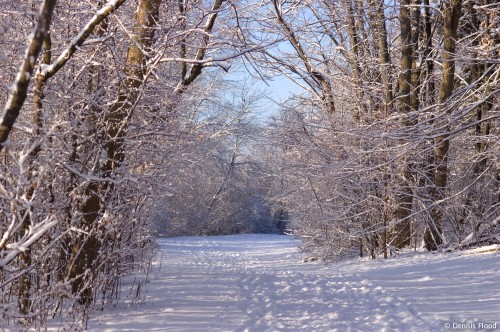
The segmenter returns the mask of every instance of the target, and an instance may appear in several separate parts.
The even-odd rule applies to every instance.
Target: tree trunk
[[[136,26],[134,30],[134,40],[128,50],[126,62],[127,66],[125,70],[126,76],[120,88],[117,102],[110,109],[105,120],[106,125],[104,137],[109,138],[104,147],[108,158],[100,170],[100,175],[106,178],[112,178],[125,159],[125,139],[128,122],[140,97],[140,88],[142,87],[146,72],[146,58],[143,51],[148,52],[151,48],[153,41],[155,29],[159,16],[160,0],[140,0],[136,14]],[[92,277],[92,267],[96,264],[97,253],[101,245],[94,231],[98,228],[97,221],[104,211],[103,203],[112,193],[114,186],[111,181],[99,183],[93,182],[86,189],[86,199],[81,207],[83,218],[81,227],[90,234],[82,242],[74,247],[68,268],[67,276],[72,282],[72,290],[74,294],[79,294],[81,303],[90,304],[92,300],[92,291],[86,283],[85,273],[91,272],[89,276]]]
[[[385,116],[387,116],[393,103],[392,83],[390,80],[390,67],[391,63],[387,38],[387,30],[385,20],[386,20],[384,12],[384,3],[385,2],[381,1],[377,9],[376,17],[377,21],[375,23],[377,26],[378,31],[379,51],[379,60],[382,67],[381,72],[385,95]]]
[[[401,60],[400,64],[401,72],[399,79],[399,110],[401,114],[408,115],[412,110],[411,96],[412,90],[412,67],[413,57],[412,32],[411,28],[412,24],[411,13],[411,0],[405,0],[400,2],[401,51]],[[401,162],[405,164],[399,176],[398,182],[400,182],[399,191],[395,193],[396,207],[395,216],[397,223],[391,231],[394,246],[398,248],[402,248],[411,244],[411,233],[409,217],[412,209],[413,199],[411,186],[412,170],[405,157]],[[405,126],[412,126],[412,121],[405,117],[403,124]]]
[[[352,72],[356,97],[360,106],[353,115],[353,119],[357,122],[361,122],[362,115],[366,116],[366,109],[364,109],[364,99],[362,89],[362,75],[359,60],[361,56],[360,51],[360,41],[358,28],[358,24],[356,24],[355,12],[351,0],[345,0],[344,3],[347,13],[347,30],[349,38],[350,51],[349,58],[349,62]]]
[[[28,178],[29,186],[26,193],[26,199],[29,203],[33,198],[34,194],[38,185],[36,177],[39,167],[37,159],[41,150],[40,143],[36,144],[43,127],[43,111],[42,107],[43,93],[43,89],[45,85],[45,81],[42,75],[36,75],[35,82],[35,87],[33,92],[34,98],[33,123],[33,141],[36,145],[31,152],[27,160],[28,164]],[[19,312],[24,315],[29,315],[31,305],[30,294],[32,283],[30,273],[22,275],[19,279]],[[45,65],[50,64],[51,56],[51,46],[50,33],[47,31],[43,45],[44,51],[40,63]],[[22,222],[20,229],[21,236],[27,234],[32,223],[32,212],[33,206],[30,206]],[[25,269],[32,265],[31,248],[21,253],[21,262],[20,270]]]
[[[435,250],[443,243],[442,232],[442,223],[444,214],[442,201],[446,196],[446,191],[448,176],[448,152],[450,143],[448,134],[444,133],[435,138],[434,144],[434,160],[436,167],[434,174],[434,184],[433,201],[436,206],[432,210],[431,217],[432,219],[426,229],[424,236],[425,245],[428,250]],[[444,30],[443,49],[442,82],[439,93],[439,101],[441,110],[449,112],[446,108],[449,97],[453,94],[454,86],[455,62],[455,53],[458,25],[461,14],[462,0],[452,0],[445,3],[444,14]]]

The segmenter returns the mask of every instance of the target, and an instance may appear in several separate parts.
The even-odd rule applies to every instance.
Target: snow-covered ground
[[[126,304],[94,314],[89,323],[89,331],[314,331],[473,331],[494,330],[494,323],[500,331],[500,258],[498,252],[466,255],[413,253],[386,260],[355,260],[326,266],[314,263],[303,263],[303,258],[291,237],[275,235],[238,235],[221,237],[195,237],[160,239],[159,243],[162,249],[161,262],[157,262],[149,277],[150,281],[143,290],[145,302],[132,305]],[[124,300],[131,291],[124,285]]]

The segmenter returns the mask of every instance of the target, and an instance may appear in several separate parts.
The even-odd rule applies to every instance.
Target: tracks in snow
[[[463,257],[456,255],[409,253],[403,257],[381,261],[351,261],[325,266],[313,263],[303,264],[302,259],[290,237],[273,235],[241,235],[223,237],[158,239],[163,253],[161,265],[157,263],[150,276],[151,281],[145,289],[146,304],[127,306],[127,294],[121,307],[105,311],[89,322],[90,331],[108,332],[145,331],[171,332],[176,331],[340,331],[443,331],[444,323],[463,322],[496,322],[500,311],[499,280],[500,261],[495,254],[472,257]],[[130,289],[124,284],[123,293],[129,294]]]
[[[193,322],[202,329],[242,331],[310,330],[319,331],[351,331],[392,330],[396,327],[409,329],[422,324],[417,314],[410,309],[403,300],[388,295],[382,287],[374,285],[368,279],[346,278],[332,268],[323,268],[316,264],[301,264],[301,257],[290,238],[281,236],[255,236],[249,235],[212,238],[169,239],[160,243],[166,252],[163,264],[166,268],[166,277],[171,279],[166,286],[168,296],[167,325],[176,321],[177,326],[171,326],[172,330],[193,330]]]

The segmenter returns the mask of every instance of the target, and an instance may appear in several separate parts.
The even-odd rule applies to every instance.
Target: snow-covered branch
[[[128,0],[111,0],[97,12],[71,41],[65,49],[57,58],[54,62],[49,65],[43,66],[40,74],[47,80],[59,71],[71,58],[78,49],[81,46],[86,42],[89,36],[91,36],[97,26],[123,4]],[[103,41],[101,39],[93,40],[89,42]]]
[[[36,24],[29,38],[29,43],[24,56],[23,62],[17,73],[15,80],[10,89],[10,94],[0,117],[0,152],[6,144],[9,135],[20,112],[26,98],[29,85],[38,56],[42,48],[43,42],[51,24],[52,17],[57,1],[55,0],[45,0],[42,5]]]

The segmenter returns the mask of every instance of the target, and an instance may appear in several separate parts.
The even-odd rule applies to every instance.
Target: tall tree
[[[450,99],[455,87],[455,72],[457,33],[461,14],[462,0],[451,0],[444,3],[444,21],[443,48],[442,81],[439,93],[439,103],[442,114],[448,114],[452,112]],[[434,202],[437,206],[433,209],[432,219],[428,226],[424,237],[425,245],[428,250],[436,250],[443,242],[442,234],[443,208],[443,201],[446,197],[447,184],[448,180],[448,153],[450,145],[449,133],[444,132],[435,138],[434,146],[434,161],[436,166],[434,176],[434,189],[433,198]],[[443,127],[445,131],[449,129],[449,124]]]
[[[128,122],[140,97],[141,91],[148,69],[146,61],[154,40],[155,31],[159,18],[160,0],[141,0],[138,5],[135,20],[135,25],[132,31],[132,41],[127,53],[125,72],[125,78],[120,86],[116,102],[112,105],[105,118],[105,136],[107,140],[105,147],[107,157],[99,174],[104,178],[113,178],[115,172],[121,165],[125,158],[125,139]],[[68,264],[67,278],[71,279],[73,293],[80,295],[82,303],[90,304],[92,300],[92,290],[86,282],[84,275],[94,267],[100,247],[100,242],[97,234],[98,218],[103,212],[103,206],[106,202],[106,196],[113,192],[114,182],[105,182],[91,182],[85,189],[86,198],[81,207],[83,218],[81,227],[91,235],[82,237],[81,242],[73,247],[72,254]]]
[[[414,81],[414,70],[413,66],[414,60],[414,44],[417,40],[414,36],[419,28],[417,24],[416,29],[412,31],[412,23],[417,23],[419,22],[412,22],[412,4],[412,0],[402,0],[400,3],[400,12],[399,21],[401,32],[401,54],[400,67],[401,73],[398,81],[399,91],[399,109],[403,117],[403,126],[410,126],[414,123],[411,119],[411,113],[416,111],[414,107],[416,102],[411,99],[416,100],[414,93],[415,88]],[[411,213],[413,199],[412,192],[412,170],[406,157],[402,161],[404,166],[398,177],[401,184],[397,189],[396,198],[396,207],[395,216],[397,223],[393,229],[394,237],[394,244],[397,248],[401,248],[410,245],[411,239],[411,221],[408,219]]]

